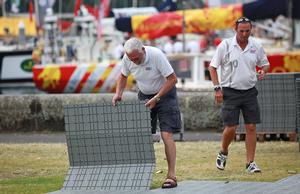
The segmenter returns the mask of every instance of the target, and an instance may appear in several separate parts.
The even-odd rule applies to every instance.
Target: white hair
[[[132,53],[133,50],[137,50],[141,52],[142,52],[143,46],[142,42],[139,39],[135,38],[130,38],[130,39],[126,41],[124,45],[124,49],[126,53]]]

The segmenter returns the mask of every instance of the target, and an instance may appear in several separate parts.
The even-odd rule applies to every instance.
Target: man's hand
[[[146,102],[145,106],[151,109],[154,108],[157,102],[156,97],[151,98],[149,101]]]
[[[217,103],[222,103],[223,101],[223,92],[221,89],[219,91],[218,89],[215,93],[215,99]]]
[[[261,80],[263,79],[266,74],[265,70],[261,69],[262,70],[258,70],[258,79]]]
[[[122,97],[119,95],[117,94],[116,93],[112,99],[112,105],[115,106],[117,105],[117,102],[122,100]]]

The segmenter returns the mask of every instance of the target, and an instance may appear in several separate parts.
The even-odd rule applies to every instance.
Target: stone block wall
[[[63,106],[73,104],[96,103],[106,102],[110,103],[114,94],[41,94],[39,95],[0,95],[0,131],[14,132],[21,131],[64,131],[64,123]],[[184,117],[184,126],[185,130],[194,130],[194,131],[206,129],[216,129],[220,127],[220,106],[215,104],[214,99],[214,92],[209,90],[203,90],[205,91],[185,92],[178,92],[180,107]],[[138,99],[136,93],[130,92],[126,92],[123,97],[123,101],[133,101]]]

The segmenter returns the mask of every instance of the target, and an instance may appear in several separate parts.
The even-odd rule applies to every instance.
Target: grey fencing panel
[[[65,115],[65,123],[70,167],[63,186],[63,190],[148,190],[150,187],[152,175],[155,165],[155,159],[152,139],[150,119],[150,112],[145,106],[143,102],[127,102],[125,103],[120,103],[115,107],[110,104],[69,105],[64,107]]]
[[[296,103],[297,111],[296,109],[297,115],[297,125],[296,123],[297,127],[298,138],[299,146],[299,153],[300,151],[300,78],[297,78],[296,81]]]
[[[259,93],[258,96],[258,100],[260,107],[261,120],[261,124],[257,124],[257,132],[272,133],[284,133],[295,132],[297,127],[296,126],[299,115],[297,115],[297,109],[296,105],[297,101],[296,90],[296,79],[300,77],[300,73],[282,73],[278,74],[267,74],[264,80],[257,81],[256,87]],[[241,113],[240,118],[240,125],[237,130],[237,133],[245,133],[244,122]]]

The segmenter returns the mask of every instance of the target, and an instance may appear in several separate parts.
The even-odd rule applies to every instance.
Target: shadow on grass
[[[51,177],[34,177],[30,178],[26,177],[22,178],[16,178],[5,180],[0,180],[0,188],[1,194],[37,194],[46,193],[51,191],[55,191],[61,189],[64,178],[64,176],[53,176]]]

